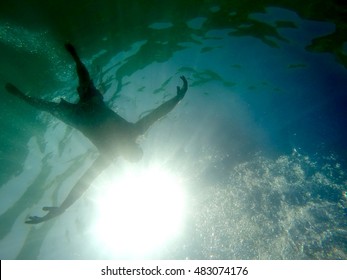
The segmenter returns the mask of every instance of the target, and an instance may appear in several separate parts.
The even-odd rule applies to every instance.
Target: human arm
[[[183,82],[183,86],[181,87],[177,86],[177,95],[176,95],[179,100],[183,99],[183,96],[184,98],[186,92],[187,92],[188,87],[188,83],[186,78],[183,75],[179,77],[181,78]]]
[[[186,93],[188,88],[188,83],[185,77],[181,75],[180,79],[181,78],[183,82],[183,86],[181,87],[177,86],[177,92],[176,96],[167,101],[158,107],[138,121],[135,125],[136,126],[137,134],[140,135],[144,134],[151,125],[155,122],[160,119],[167,114],[182,100]]]
[[[89,188],[94,179],[99,176],[102,171],[108,167],[111,162],[103,157],[104,156],[99,156],[83,175],[78,181],[72,189],[66,198],[63,202],[60,207],[42,207],[43,211],[47,211],[47,214],[41,217],[35,216],[30,216],[24,223],[31,224],[37,224],[51,219],[61,214],[69,207],[78,199],[82,196],[85,191]]]

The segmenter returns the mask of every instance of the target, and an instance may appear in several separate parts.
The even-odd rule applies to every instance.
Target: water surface
[[[347,178],[346,171],[347,39],[346,8],[341,1],[198,1],[23,1],[1,1],[0,8],[0,83],[12,82],[31,96],[56,101],[62,98],[75,103],[77,79],[73,62],[62,46],[68,40],[75,45],[109,106],[129,121],[135,121],[174,95],[182,74],[187,77],[190,87],[186,96],[172,112],[153,126],[139,143],[145,151],[141,163],[131,164],[119,159],[97,179],[85,195],[60,217],[43,224],[32,226],[23,223],[28,216],[42,214],[41,206],[60,204],[75,183],[97,155],[96,149],[79,133],[47,114],[39,112],[1,90],[0,97],[2,133],[0,137],[0,259],[127,259],[131,258],[164,259],[347,259]]]

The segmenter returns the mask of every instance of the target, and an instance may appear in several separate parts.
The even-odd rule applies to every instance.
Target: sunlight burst
[[[179,178],[161,168],[153,168],[136,171],[116,178],[110,182],[106,192],[97,202],[99,213],[94,230],[97,238],[103,245],[112,250],[114,254],[134,256],[143,256],[149,254],[154,251],[158,251],[161,247],[180,233],[182,229],[185,205],[185,197],[182,185]]]

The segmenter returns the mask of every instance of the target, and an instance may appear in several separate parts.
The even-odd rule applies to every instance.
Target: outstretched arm
[[[188,83],[185,77],[181,75],[180,79],[181,78],[183,82],[183,86],[181,87],[177,86],[177,92],[176,96],[171,99],[167,101],[147,115],[141,119],[135,124],[136,126],[137,132],[139,135],[144,134],[147,130],[153,123],[161,118],[167,114],[178,104],[180,100],[182,100],[186,93],[188,88]]]
[[[61,214],[69,207],[78,199],[82,196],[85,191],[89,188],[94,179],[99,176],[102,171],[108,167],[111,162],[104,157],[100,155],[91,166],[78,181],[61,205],[60,207],[42,207],[43,210],[49,212],[45,216],[41,217],[35,216],[30,216],[25,223],[30,224],[37,224],[51,219]]]

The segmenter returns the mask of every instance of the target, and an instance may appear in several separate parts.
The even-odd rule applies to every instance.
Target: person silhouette
[[[131,162],[136,162],[140,160],[143,154],[142,150],[136,142],[139,136],[143,135],[152,124],[167,114],[181,101],[188,89],[188,83],[185,77],[181,76],[183,83],[182,87],[177,86],[177,92],[176,96],[167,101],[135,123],[128,122],[112,110],[104,103],[102,94],[96,89],[87,69],[80,59],[73,45],[69,43],[64,46],[74,60],[79,80],[79,84],[77,90],[79,97],[78,103],[74,104],[61,99],[59,103],[55,102],[51,102],[27,96],[11,83],[7,83],[5,87],[8,92],[36,108],[42,111],[48,112],[68,125],[80,131],[95,145],[100,153],[96,159],[77,182],[59,207],[43,207],[42,209],[47,212],[43,217],[31,216],[24,222],[28,224],[37,224],[53,218],[61,214],[77,200],[89,187],[95,178],[104,170],[109,166],[114,159],[120,156]]]

